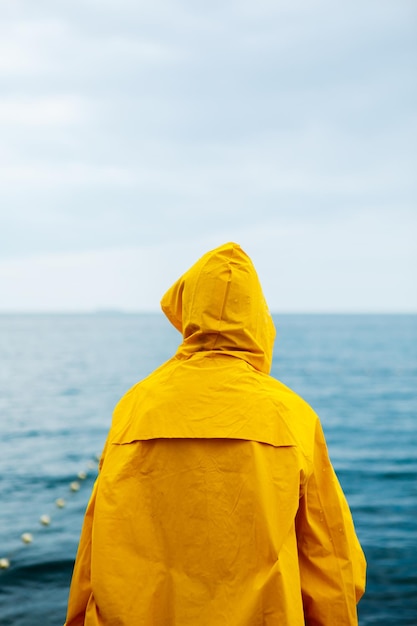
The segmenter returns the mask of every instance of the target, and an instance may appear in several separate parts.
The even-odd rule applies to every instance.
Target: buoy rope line
[[[73,480],[68,487],[68,496],[72,497],[80,490],[82,482],[86,480],[92,470],[97,471],[97,464],[101,456],[97,455],[87,463],[86,469],[78,472],[76,480]],[[13,550],[0,557],[0,570],[5,570],[11,567],[13,562],[13,558],[22,547]],[[39,523],[43,528],[50,526],[53,521],[53,517],[52,514],[44,513],[39,517]],[[30,545],[34,541],[35,531],[33,532],[24,532],[20,537],[22,544],[26,546]],[[55,500],[55,509],[62,509],[66,507],[67,501],[64,497],[60,497]]]

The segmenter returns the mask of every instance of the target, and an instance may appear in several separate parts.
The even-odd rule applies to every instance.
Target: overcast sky
[[[417,312],[417,49],[417,5],[415,0],[213,0],[206,2],[183,0],[2,0],[0,7],[0,311],[93,311],[97,309],[158,310],[161,296],[179,274],[207,250],[228,241],[239,242],[254,260],[271,309],[278,312]]]

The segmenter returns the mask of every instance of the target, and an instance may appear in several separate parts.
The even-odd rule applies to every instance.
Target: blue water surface
[[[161,314],[96,314],[88,315],[0,315],[0,558],[9,558],[10,568],[0,570],[0,625],[5,626],[55,626],[64,623],[69,584],[85,507],[96,475],[96,465],[110,424],[113,407],[123,393],[173,354],[181,338]],[[277,332],[272,374],[304,397],[320,415],[333,463],[349,502],[358,534],[368,561],[368,590],[359,605],[360,626],[417,625],[417,384],[417,315],[281,315],[275,317]],[[22,543],[21,533],[32,533],[33,541],[29,544]],[[44,513],[50,516],[51,524],[45,527],[38,521]],[[66,500],[63,509],[54,505],[57,498]],[[81,488],[77,492],[70,489],[75,480]]]

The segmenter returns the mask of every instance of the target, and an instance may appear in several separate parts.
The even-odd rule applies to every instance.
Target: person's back
[[[183,333],[184,340],[175,357],[133,388],[118,403],[101,463],[101,470],[86,515],[70,593],[66,626],[87,625],[241,626],[356,625],[356,602],[363,593],[365,564],[346,502],[329,460],[319,420],[310,407],[294,393],[269,375],[275,331],[253,265],[237,244],[227,244],[206,255],[169,290],[161,304],[170,321]]]

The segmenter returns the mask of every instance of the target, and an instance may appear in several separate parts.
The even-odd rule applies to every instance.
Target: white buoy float
[[[85,471],[82,470],[78,472],[77,479],[69,484],[70,491],[74,492],[78,492],[81,487],[80,481],[85,480],[90,474],[89,470],[98,469],[97,464],[92,460],[90,460]],[[35,540],[31,532],[24,532],[20,537],[23,544],[30,544]],[[11,565],[10,559],[6,557],[0,557],[0,570],[8,569]],[[42,514],[39,519],[39,523],[45,526],[49,526],[51,523],[51,516],[47,514]],[[57,498],[54,505],[58,508],[64,508],[68,502],[63,498]],[[96,455],[97,462],[100,460],[100,455]]]

